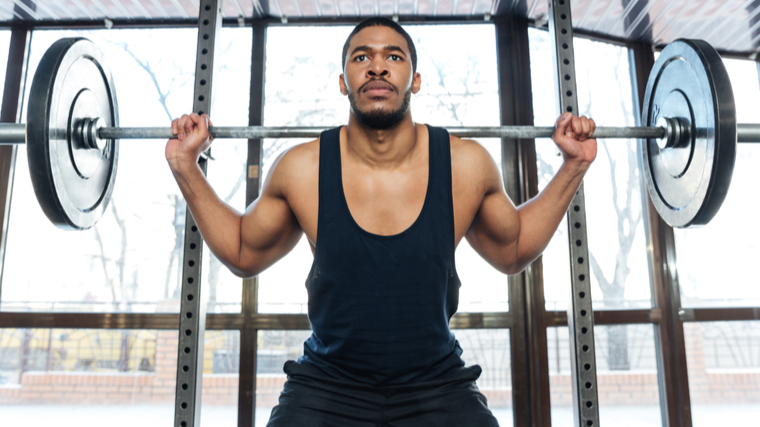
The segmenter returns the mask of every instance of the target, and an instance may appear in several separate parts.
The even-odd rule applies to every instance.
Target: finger
[[[177,134],[179,140],[183,140],[185,136],[185,126],[187,119],[188,121],[188,116],[186,115],[182,115],[177,121],[177,130],[176,134]]]
[[[194,131],[195,125],[192,115],[189,116],[185,115],[184,118],[186,118],[183,128],[186,135],[190,134]]]
[[[202,130],[208,134],[208,138],[213,141],[213,137],[211,136],[209,128],[213,126],[208,115],[204,114],[200,115],[201,119],[199,125],[199,126]]]
[[[177,134],[178,119],[174,119],[171,123],[171,133],[175,135]]]
[[[579,138],[583,137],[583,128],[582,121],[580,117],[574,116],[572,120],[571,126],[573,134]]]
[[[586,116],[582,116],[580,119],[582,128],[581,138],[580,139],[581,141],[585,141],[589,137],[590,127],[589,120]]]
[[[596,125],[594,120],[589,118],[590,126],[589,138],[593,138],[594,133],[596,129]]]
[[[555,131],[551,138],[555,141],[562,141],[567,132],[572,116],[570,113],[563,113],[557,120],[555,124]]]

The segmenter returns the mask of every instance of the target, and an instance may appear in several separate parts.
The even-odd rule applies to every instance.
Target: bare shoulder
[[[452,135],[450,138],[452,165],[452,178],[456,181],[464,181],[471,184],[473,183],[479,186],[490,187],[494,185],[499,186],[501,181],[496,163],[486,148],[479,143],[473,140],[463,139]],[[486,187],[482,189],[488,191]]]
[[[283,195],[287,194],[288,190],[294,188],[301,188],[311,182],[315,182],[318,175],[319,157],[319,139],[300,144],[283,151],[273,161],[268,175],[264,184],[264,186]]]

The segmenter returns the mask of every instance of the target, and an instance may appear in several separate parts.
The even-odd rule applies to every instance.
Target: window
[[[592,291],[594,310],[609,309],[647,308],[652,307],[646,255],[646,243],[641,206],[643,194],[639,175],[636,140],[599,139],[596,158],[584,180]],[[635,118],[631,98],[632,93],[627,48],[576,37],[575,44],[577,88],[580,114],[593,118],[598,126],[635,126]],[[552,81],[552,56],[548,33],[540,30],[530,30],[530,41],[535,120],[536,126],[553,126],[558,115],[553,85],[537,83]],[[566,223],[563,221],[543,256],[544,285],[547,310],[566,310],[570,286],[569,255]],[[563,163],[557,147],[549,140],[536,140],[539,186],[545,187]]]
[[[44,216],[34,195],[29,176],[25,147],[19,147],[3,275],[2,310],[11,311],[154,312],[178,311],[185,218],[185,203],[166,163],[164,154],[165,140],[123,140],[120,144],[120,156],[114,194],[104,216],[96,226],[87,231],[71,232],[57,229]],[[91,39],[104,51],[115,81],[121,126],[168,126],[171,120],[192,109],[196,29],[151,29],[146,30],[36,31],[32,35],[29,70],[32,77],[42,55],[52,43],[62,37],[83,36]],[[247,125],[248,88],[250,80],[250,29],[224,29],[219,40],[221,66],[215,79],[215,102],[219,113],[216,125]],[[246,143],[226,140],[214,146],[216,160],[208,168],[213,187],[239,210],[244,210],[244,186],[240,178],[245,170]],[[240,311],[241,281],[219,267],[212,257],[205,257],[209,263],[204,270],[212,287],[212,311]],[[27,98],[31,85],[31,77],[26,88]]]

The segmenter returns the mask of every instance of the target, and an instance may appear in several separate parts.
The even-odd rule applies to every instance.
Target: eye
[[[366,59],[366,55],[359,55],[353,60],[358,61],[362,61]]]
[[[398,55],[391,55],[390,58],[391,60],[396,61],[400,61],[401,59],[402,58]]]

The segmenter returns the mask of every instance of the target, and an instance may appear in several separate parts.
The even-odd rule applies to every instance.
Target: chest
[[[342,165],[341,179],[343,196],[352,220],[360,227],[369,233],[386,236],[398,234],[412,226],[418,218],[425,204],[430,185],[441,185],[440,182],[430,182],[428,158],[409,167],[394,170],[374,171],[361,166],[348,163]],[[454,216],[455,244],[459,243],[469,228],[478,210],[482,197],[477,194],[474,183],[468,183],[457,162],[452,162],[452,197]],[[317,240],[319,201],[319,174],[317,166],[308,180],[289,194],[288,202],[313,249]]]

